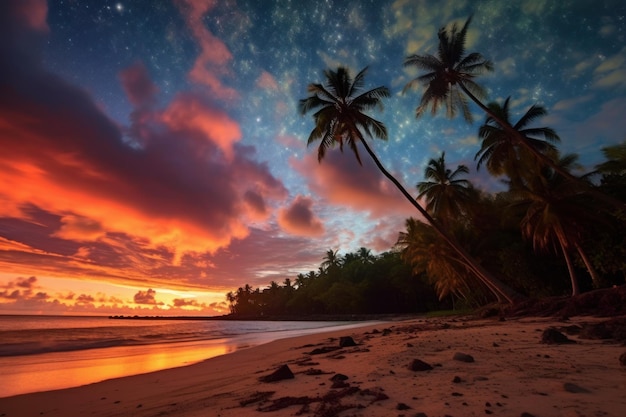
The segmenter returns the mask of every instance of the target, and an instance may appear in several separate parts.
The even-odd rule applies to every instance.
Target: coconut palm
[[[334,251],[332,249],[328,249],[322,263],[319,267],[325,271],[327,271],[339,267],[341,264],[341,259],[338,255],[338,250]]]
[[[432,115],[437,113],[442,105],[446,108],[446,113],[449,118],[455,117],[460,108],[464,118],[469,122],[473,121],[464,92],[473,100],[477,97],[482,98],[486,96],[485,89],[474,81],[475,77],[487,71],[493,71],[493,64],[478,53],[465,54],[465,42],[468,27],[471,21],[471,16],[460,30],[455,22],[449,33],[446,28],[441,28],[438,33],[439,41],[437,56],[431,55],[412,55],[406,58],[404,64],[406,66],[414,66],[427,72],[408,82],[403,92],[423,84],[426,88],[419,105],[416,110],[416,117],[421,117],[430,106]]]
[[[484,123],[479,129],[479,136],[482,140],[481,148],[475,155],[478,170],[484,164],[492,175],[496,176],[507,175],[513,183],[521,182],[528,174],[533,175],[541,166],[541,162],[515,139],[511,137],[494,118],[488,115]],[[488,104],[491,111],[515,129],[535,149],[553,159],[558,157],[558,151],[553,144],[561,140],[552,128],[545,127],[529,127],[528,125],[538,118],[548,114],[542,106],[535,105],[531,106],[515,125],[510,122],[509,96],[502,106],[495,102]]]
[[[327,149],[338,145],[341,151],[346,143],[354,153],[359,163],[361,162],[357,146],[358,142],[363,146],[381,172],[388,178],[467,264],[493,292],[498,299],[513,302],[517,294],[490,274],[438,225],[430,215],[384,167],[368,144],[366,137],[387,140],[387,130],[383,123],[368,116],[365,111],[375,108],[382,108],[382,98],[390,96],[387,87],[379,87],[362,92],[366,67],[352,79],[346,68],[340,67],[335,71],[325,70],[326,84],[313,83],[308,86],[309,97],[300,101],[300,111],[303,115],[315,109],[319,109],[313,114],[315,125],[307,141],[308,145],[320,140],[318,151],[318,162],[324,158]]]
[[[603,153],[607,161],[598,165],[596,169],[601,172],[614,174],[618,175],[622,175],[626,174],[626,141],[619,144],[602,148]]]
[[[552,249],[563,254],[569,273],[572,289],[572,295],[580,294],[580,288],[571,257],[571,252],[576,251],[581,257],[594,282],[599,284],[599,278],[581,244],[585,228],[598,222],[595,210],[588,205],[589,199],[585,198],[580,189],[574,183],[567,181],[558,173],[548,168],[544,168],[535,178],[524,187],[511,189],[510,193],[514,201],[512,206],[524,209],[524,214],[520,224],[524,237],[531,241],[535,250],[544,251]],[[567,155],[559,160],[562,169],[570,169],[574,167],[577,159],[577,155]]]
[[[439,221],[445,226],[448,226],[450,221],[460,216],[468,214],[468,208],[471,202],[471,184],[468,180],[460,178],[461,175],[469,173],[469,169],[464,165],[459,165],[453,172],[445,166],[445,152],[442,153],[439,159],[430,159],[424,173],[425,181],[417,184],[417,188],[419,192],[418,198],[424,197],[426,201],[426,209]]]
[[[405,231],[400,232],[396,245],[401,249],[401,256],[403,260],[412,266],[412,272],[417,275],[424,273],[433,284],[440,300],[444,299],[448,295],[453,294],[459,298],[469,300],[472,293],[472,288],[476,289],[476,281],[472,272],[465,263],[461,261],[455,253],[437,234],[432,227],[413,218],[408,218],[405,223]]]
[[[405,87],[404,91],[416,87],[421,84],[426,87],[416,111],[416,116],[421,117],[430,105],[432,114],[437,113],[442,104],[446,107],[448,117],[453,118],[460,107],[467,122],[473,121],[467,103],[466,96],[482,109],[493,121],[499,125],[509,138],[534,155],[542,164],[550,167],[565,178],[580,185],[589,186],[582,182],[568,171],[564,170],[549,156],[536,149],[529,140],[498,114],[493,111],[481,101],[486,95],[484,89],[474,81],[475,77],[493,69],[492,63],[477,52],[465,54],[465,45],[468,27],[471,21],[471,15],[460,30],[455,22],[449,30],[443,27],[439,30],[438,35],[439,41],[437,55],[409,55],[404,62],[405,66],[416,67],[427,72],[410,81]],[[600,200],[618,208],[624,208],[625,204],[588,186],[590,193]]]

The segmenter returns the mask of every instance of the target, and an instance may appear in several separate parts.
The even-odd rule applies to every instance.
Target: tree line
[[[364,149],[375,164],[417,210],[416,217],[407,219],[394,251],[381,255],[380,261],[397,262],[396,268],[408,267],[416,282],[429,282],[441,301],[453,296],[472,306],[494,301],[512,303],[527,297],[537,297],[568,292],[574,296],[585,290],[623,283],[626,274],[626,142],[603,149],[606,161],[584,174],[575,154],[562,155],[557,147],[561,139],[553,129],[533,124],[548,112],[541,105],[533,105],[515,121],[510,108],[510,97],[501,102],[484,102],[488,93],[475,81],[478,76],[493,69],[493,64],[478,52],[466,53],[464,44],[471,17],[460,27],[456,24],[438,31],[439,44],[436,55],[410,55],[403,64],[423,72],[405,86],[404,94],[418,87],[424,90],[415,113],[418,119],[430,111],[433,115],[444,109],[450,119],[461,113],[466,121],[473,122],[469,104],[473,103],[485,113],[485,120],[477,131],[481,144],[475,156],[478,170],[482,167],[506,185],[506,191],[491,194],[476,189],[465,175],[469,173],[468,167],[459,164],[454,170],[447,168],[444,153],[430,160],[424,172],[424,181],[417,183],[417,195],[412,194],[385,168],[368,143],[369,139],[388,140],[387,126],[369,115],[369,110],[383,109],[383,99],[390,97],[389,88],[382,86],[364,91],[365,68],[353,78],[345,67],[325,70],[325,83],[311,83],[308,87],[309,97],[300,100],[300,114],[313,113],[314,125],[306,144],[318,143],[318,161],[322,161],[328,149],[347,146],[361,163],[359,148]],[[329,300],[340,300],[340,293],[360,295],[354,280],[346,280],[325,268],[319,275],[325,284],[316,295],[329,293],[324,305],[327,310],[342,310]],[[380,280],[394,289],[393,276],[382,269]],[[235,310],[243,299],[239,291],[228,296]]]
[[[440,303],[432,286],[425,279],[414,276],[410,266],[401,259],[400,251],[389,251],[375,256],[368,248],[361,248],[357,251],[339,255],[337,250],[328,249],[317,271],[310,271],[306,274],[298,274],[294,279],[286,278],[282,284],[272,281],[267,288],[252,288],[249,284],[227,294],[231,314],[244,317],[262,317],[363,314],[416,313],[451,307],[451,298]]]

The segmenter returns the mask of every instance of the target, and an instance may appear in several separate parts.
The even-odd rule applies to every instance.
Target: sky
[[[554,128],[561,137],[561,153],[577,153],[586,170],[603,161],[602,148],[626,140],[626,4],[621,0],[482,0],[359,0],[302,2],[294,0],[50,0],[2,0],[0,12],[0,314],[70,314],[211,315],[227,313],[226,293],[246,284],[261,287],[317,269],[328,249],[344,254],[365,246],[377,254],[391,249],[407,218],[418,214],[363,153],[361,167],[350,152],[331,151],[318,163],[316,146],[305,146],[314,121],[298,113],[298,100],[306,97],[309,82],[323,82],[323,70],[346,66],[353,75],[367,66],[365,88],[387,86],[392,91],[382,110],[370,114],[386,124],[390,139],[369,141],[384,165],[414,194],[428,161],[445,151],[447,166],[468,165],[473,185],[494,192],[503,186],[476,165],[474,157],[480,146],[476,133],[485,116],[474,106],[474,123],[428,114],[417,120],[414,113],[423,90],[401,91],[419,73],[402,65],[407,55],[436,53],[438,28],[473,17],[467,36],[467,52],[479,52],[494,63],[494,71],[477,79],[488,91],[487,101],[511,100],[512,120],[517,120],[533,103],[544,106],[549,114],[536,124]]]

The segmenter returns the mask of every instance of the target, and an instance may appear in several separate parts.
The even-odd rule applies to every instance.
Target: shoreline
[[[80,387],[0,398],[0,415],[4,417],[51,416],[105,416],[124,415],[143,416],[172,415],[189,417],[259,415],[282,416],[395,416],[399,415],[452,416],[482,416],[489,414],[508,416],[620,416],[626,413],[626,366],[620,365],[619,358],[626,350],[623,344],[614,340],[598,340],[567,336],[574,343],[556,344],[541,343],[542,332],[547,329],[583,328],[588,323],[598,323],[607,319],[582,316],[564,321],[545,317],[527,317],[502,320],[466,318],[416,319],[363,326],[283,339],[222,355],[191,365],[105,381]],[[269,375],[285,364],[293,372],[293,378],[272,382],[261,382],[260,378]],[[339,338],[350,336],[356,342],[355,346],[338,347]],[[433,368],[423,371],[411,370],[417,359]],[[454,359],[457,354],[471,355],[473,362]]]

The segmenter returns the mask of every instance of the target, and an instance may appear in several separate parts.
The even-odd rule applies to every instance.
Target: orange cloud
[[[141,142],[129,145],[119,126],[108,118],[85,91],[46,71],[41,63],[40,37],[29,35],[27,28],[0,38],[0,89],[0,148],[7,157],[0,160],[0,221],[28,231],[0,236],[0,261],[5,271],[21,263],[37,271],[44,270],[60,275],[111,277],[116,280],[145,279],[148,270],[154,280],[178,279],[167,266],[180,264],[185,253],[213,253],[250,234],[249,220],[268,216],[272,200],[282,201],[287,194],[283,183],[272,175],[267,165],[256,162],[254,148],[239,144],[241,133],[238,123],[223,111],[192,94],[181,94],[164,110],[145,109],[135,110],[131,132],[140,132]],[[142,65],[136,64],[119,75],[131,102],[140,107],[153,100],[156,89]],[[196,269],[187,274],[197,277],[203,275]],[[6,25],[0,28],[0,35],[6,34]],[[199,13],[198,2],[190,8]]]
[[[316,217],[311,209],[313,202],[311,199],[303,196],[297,196],[290,206],[279,211],[278,216],[278,224],[285,230],[296,235],[305,236],[318,236],[324,234],[324,227],[320,219]]]
[[[216,6],[216,0],[179,0],[178,4],[187,24],[200,46],[200,54],[189,74],[191,80],[197,83],[207,86],[210,90],[217,98],[231,100],[238,97],[238,93],[233,89],[224,85],[221,80],[220,77],[229,73],[228,66],[233,57],[226,45],[209,31],[204,23],[203,16]]]
[[[204,140],[209,140],[219,147],[229,160],[232,160],[233,154],[233,144],[240,140],[241,136],[241,131],[239,125],[235,122],[224,112],[215,108],[204,102],[197,96],[189,94],[181,94],[173,101],[163,114],[163,120],[173,131],[197,131]]]

